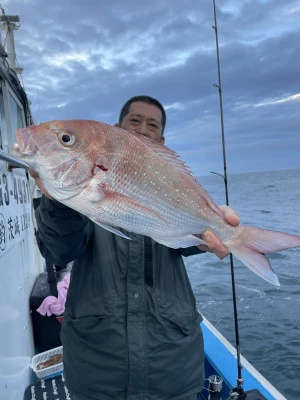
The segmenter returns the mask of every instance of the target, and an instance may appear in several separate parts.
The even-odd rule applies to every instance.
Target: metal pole
[[[0,159],[4,160],[5,161],[9,162],[9,163],[19,167],[24,167],[22,168],[28,169],[29,167],[26,163],[13,157],[6,153],[0,150]]]

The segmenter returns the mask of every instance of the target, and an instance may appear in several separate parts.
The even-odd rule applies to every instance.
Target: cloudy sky
[[[21,25],[15,36],[19,67],[24,68],[22,78],[31,103],[32,112],[36,123],[57,119],[94,119],[112,124],[117,121],[120,108],[127,99],[137,94],[148,94],[160,100],[167,110],[166,144],[178,152],[197,176],[207,175],[212,171],[222,172],[222,148],[218,90],[212,85],[218,82],[212,0],[83,0],[2,0],[1,4],[7,15],[16,14],[21,17]],[[228,173],[296,168],[300,168],[300,0],[216,0],[217,7]]]

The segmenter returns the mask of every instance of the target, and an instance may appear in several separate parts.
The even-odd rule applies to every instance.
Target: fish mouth
[[[29,130],[26,128],[20,128],[16,130],[16,134],[17,142],[13,147],[11,150],[12,153],[19,156],[28,156],[32,155],[36,153],[37,147],[33,140]]]

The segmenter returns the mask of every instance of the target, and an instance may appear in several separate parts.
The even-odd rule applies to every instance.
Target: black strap
[[[48,277],[48,281],[50,288],[51,295],[56,297],[58,296],[57,285],[56,272],[55,265],[48,260],[46,260],[46,265]]]
[[[149,287],[153,287],[153,265],[152,246],[152,242],[150,237],[145,236],[144,239],[144,243],[145,263],[144,267],[145,273],[145,284],[149,286]]]
[[[58,296],[57,285],[56,270],[56,266],[48,260],[46,258],[46,266],[48,277],[48,281],[51,295],[56,297]],[[33,198],[33,204],[34,210],[36,210],[40,204],[41,198],[41,197],[37,198]],[[35,236],[37,236],[37,233],[35,229]]]

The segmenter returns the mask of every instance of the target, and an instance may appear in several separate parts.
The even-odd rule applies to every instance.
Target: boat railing
[[[0,150],[0,160],[3,160],[8,162],[8,169],[11,169],[17,167],[26,168],[24,169],[28,170],[28,165],[24,162],[15,158],[8,154]]]

